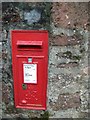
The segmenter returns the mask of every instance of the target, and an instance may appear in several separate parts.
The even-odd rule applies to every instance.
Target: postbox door
[[[22,56],[24,57],[17,56],[17,62],[18,66],[17,71],[18,75],[17,78],[18,78],[17,80],[18,84],[16,88],[17,88],[17,98],[18,98],[16,102],[18,104],[15,106],[19,107],[20,106],[24,108],[24,107],[26,108],[30,107],[32,108],[39,107],[37,108],[41,109],[39,108],[44,109],[46,108],[46,81],[45,82],[43,78],[45,78],[46,79],[45,62],[42,61],[46,61],[44,57],[45,56],[36,57],[38,56],[30,57],[32,58],[32,62],[28,62],[29,57],[26,57]],[[31,72],[30,70],[31,68]],[[26,77],[25,75],[26,73]]]
[[[47,31],[39,30],[13,30],[11,36],[12,34],[12,64],[13,70],[14,88],[15,108],[23,108],[32,109],[45,110],[46,108],[47,85],[48,71],[48,33]],[[32,59],[31,61],[29,60]]]

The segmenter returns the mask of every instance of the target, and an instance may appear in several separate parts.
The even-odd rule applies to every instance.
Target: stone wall
[[[88,42],[89,32],[89,20],[88,22],[89,17],[88,12],[89,4],[84,2],[85,3],[73,2],[59,2],[49,3],[51,2],[32,3],[28,2],[28,3],[24,2],[18,3],[17,2],[11,3],[4,3],[6,2],[2,3],[2,41],[0,42],[0,46],[2,43],[2,117],[5,118],[88,118],[88,88],[89,90],[88,81],[89,77],[88,73],[90,68],[88,64],[88,48],[89,40]],[[48,90],[47,97],[48,95],[47,106],[47,110],[45,111],[40,111],[20,109],[16,109],[14,106],[13,88],[12,67],[11,52],[10,31],[14,29],[27,29],[32,30],[30,29],[44,30],[42,29],[48,30],[49,34],[49,65],[48,70],[49,74],[48,79]]]

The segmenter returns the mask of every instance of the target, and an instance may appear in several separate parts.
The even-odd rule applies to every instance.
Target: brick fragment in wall
[[[3,2],[44,2],[44,0],[2,0]],[[49,0],[49,1],[51,1]],[[48,0],[47,0],[48,1]]]
[[[2,18],[1,13],[2,15],[2,4],[0,2],[0,40],[1,38],[1,34],[2,22]]]
[[[55,25],[61,27],[84,27],[86,30],[88,26],[88,3],[83,3],[75,2],[77,3],[72,2],[68,2],[64,3],[56,2],[57,3],[53,3],[52,10],[51,9],[52,13],[52,18]]]
[[[80,112],[79,117],[80,118],[88,118],[89,113],[87,112]]]
[[[8,86],[4,84],[2,84],[2,101],[3,101],[7,104],[9,104],[9,86]]]
[[[2,101],[2,83],[0,81],[0,105]],[[0,107],[1,109],[1,105]]]
[[[2,68],[2,43],[0,41],[0,82],[1,80],[2,74],[1,76],[2,72],[1,73],[2,69],[1,71]]]
[[[60,36],[62,35],[58,35],[56,36],[51,36],[49,42],[50,40],[50,45],[62,46],[73,45],[77,45],[82,43],[82,38],[79,36],[80,37],[76,36],[70,36],[64,35]]]
[[[74,78],[71,80],[67,78],[67,81],[65,77],[65,79],[59,78],[58,81],[50,79],[50,80],[48,81],[52,81],[52,83],[50,82],[49,84],[48,91],[49,89],[48,96],[49,101],[50,105],[52,103],[57,103],[58,97],[60,94],[64,95],[68,93],[71,95],[71,94],[75,94],[80,92],[81,86],[81,84],[77,84],[79,83],[73,81],[76,81]]]
[[[70,62],[68,63],[61,63],[57,65],[57,68],[64,68],[73,67],[77,67],[79,64],[76,62]]]
[[[86,118],[88,118],[88,113],[87,112],[82,112],[77,110],[73,108],[71,108],[66,110],[59,110],[59,111],[54,111],[54,118],[57,118],[59,119],[62,118],[62,120],[64,120],[64,119],[66,120],[69,119],[72,120],[74,118],[74,119],[80,119],[81,118],[82,120],[85,120]],[[65,118],[66,118],[66,119]]]
[[[0,57],[1,59],[2,49],[2,42],[0,42]]]
[[[2,11],[2,3],[0,1],[0,15]],[[1,19],[1,14],[0,16],[0,21]]]
[[[60,109],[60,111],[56,111],[55,117],[56,119],[58,115],[58,118],[66,119],[64,118],[72,120],[72,118],[78,118],[78,112],[74,109],[71,108],[71,109],[61,111]]]
[[[2,39],[1,40],[2,35],[2,31],[0,29],[0,42]],[[0,28],[1,28],[1,27],[0,26]]]
[[[87,67],[86,67],[81,70],[81,74],[84,75],[90,75],[90,66],[89,66]]]
[[[51,108],[56,111],[60,110],[61,109],[67,109],[72,108],[76,108],[80,107],[81,102],[80,101],[80,97],[79,93],[71,94],[65,93],[67,94],[60,94],[57,101],[54,103],[50,103]]]

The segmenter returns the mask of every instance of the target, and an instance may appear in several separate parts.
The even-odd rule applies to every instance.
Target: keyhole
[[[23,91],[24,90],[28,89],[27,88],[27,85],[26,84],[22,84]]]

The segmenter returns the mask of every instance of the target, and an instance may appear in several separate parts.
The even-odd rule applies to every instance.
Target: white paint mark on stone
[[[24,19],[27,20],[28,24],[31,24],[39,21],[41,17],[41,15],[38,11],[37,13],[37,10],[33,9],[32,11],[28,12],[24,12]]]

